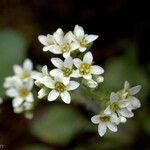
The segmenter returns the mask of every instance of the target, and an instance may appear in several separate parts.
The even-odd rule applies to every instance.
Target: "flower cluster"
[[[7,90],[6,91],[6,95],[9,97],[13,98],[12,104],[15,113],[20,113],[24,112],[26,117],[32,117],[32,114],[28,112],[32,111],[34,99],[33,95],[31,91],[33,87],[34,83],[32,78],[31,77],[33,73],[32,68],[33,70],[33,65],[31,61],[32,60],[26,59],[23,64],[23,67],[22,67],[18,65],[14,65],[13,70],[15,75],[11,76],[5,78],[4,86]]]
[[[133,112],[132,111],[140,107],[141,105],[140,101],[133,95],[137,94],[140,91],[141,87],[140,85],[130,88],[130,85],[128,81],[125,81],[124,85],[124,89],[121,90],[116,93],[114,92],[111,93],[110,98],[109,104],[105,110],[98,115],[93,116],[91,119],[91,121],[95,124],[99,124],[98,127],[98,131],[100,136],[103,136],[105,133],[107,129],[107,126],[111,131],[116,132],[117,130],[117,125],[120,123],[124,123],[126,122],[126,118],[130,118],[134,116]]]
[[[80,26],[76,25],[73,32],[71,31],[70,31],[65,34],[61,28],[57,29],[57,31],[53,33],[53,35],[48,34],[47,36],[41,35],[38,38],[40,42],[44,45],[43,50],[44,51],[49,51],[55,54],[60,54],[63,56],[64,60],[61,59],[57,57],[51,58],[51,62],[56,68],[49,71],[47,66],[43,66],[42,71],[42,72],[35,73],[32,77],[35,79],[35,84],[41,88],[41,89],[38,93],[38,98],[42,98],[47,95],[48,95],[48,101],[54,101],[60,96],[62,100],[63,101],[68,104],[71,102],[71,97],[69,92],[78,88],[80,84],[79,82],[84,80],[84,82],[88,87],[92,88],[96,88],[98,85],[98,83],[103,82],[104,78],[100,75],[104,73],[104,69],[97,65],[93,65],[93,58],[92,54],[88,49],[92,42],[98,38],[98,36],[96,35],[89,35],[84,33],[84,29]],[[80,56],[81,53],[83,53],[83,57]],[[76,54],[75,56],[73,55]]]

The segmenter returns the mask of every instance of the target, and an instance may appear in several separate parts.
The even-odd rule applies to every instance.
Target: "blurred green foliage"
[[[20,64],[22,62],[26,55],[27,46],[27,42],[23,35],[18,32],[15,31],[10,29],[5,29],[1,30],[0,31],[0,96],[3,97],[5,96],[5,92],[3,88],[3,86],[4,78],[8,76],[12,75],[13,71],[12,66],[15,64]]]

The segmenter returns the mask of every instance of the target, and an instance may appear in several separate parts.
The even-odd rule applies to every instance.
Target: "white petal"
[[[100,122],[99,115],[96,115],[91,118],[92,123],[97,124]]]
[[[43,51],[49,51],[55,54],[61,54],[62,53],[61,48],[57,45],[49,45],[51,46],[47,46],[43,48]]]
[[[84,55],[83,60],[84,63],[92,64],[93,58],[92,53],[91,52],[88,52]]]
[[[120,122],[120,119],[118,117],[116,113],[113,113],[111,116],[111,122],[117,124],[117,126]]]
[[[130,88],[130,85],[128,81],[125,81],[124,86],[125,91],[126,90]]]
[[[38,93],[38,98],[41,99],[47,95],[47,94],[45,90],[45,89],[42,88]]]
[[[63,61],[59,58],[52,58],[51,61],[54,66],[60,69],[61,68],[63,67]]]
[[[96,40],[98,37],[97,35],[89,35],[85,37],[85,39],[87,43],[87,44],[92,42]]]
[[[70,94],[66,91],[62,93],[61,94],[61,99],[67,104],[69,104],[71,102],[71,98]]]
[[[83,78],[87,80],[90,80],[92,77],[92,75],[90,74],[86,75],[83,75]]]
[[[104,69],[101,67],[97,65],[93,65],[95,66],[91,66],[91,70],[92,74],[99,75],[104,73]]]
[[[75,58],[74,60],[73,58],[73,62],[76,67],[79,68],[82,62],[79,58]]]
[[[33,64],[30,59],[26,59],[23,64],[23,68],[26,70],[30,70],[30,72],[33,68]]]
[[[59,95],[59,94],[56,90],[53,90],[49,93],[48,97],[48,101],[53,101],[57,99]]]
[[[119,116],[120,121],[121,123],[125,123],[127,120],[125,117],[121,116]]]
[[[62,34],[54,33],[54,39],[56,40],[57,44],[62,45],[64,41],[63,36]]]
[[[134,116],[134,114],[126,109],[127,108],[124,108],[118,111],[123,117],[130,118]]]
[[[72,72],[71,77],[78,78],[82,76],[79,74],[79,70],[73,70],[73,74]]]
[[[86,51],[87,47],[79,47],[79,51],[82,52]]]
[[[106,126],[104,123],[99,123],[98,128],[98,132],[100,136],[103,136],[106,132],[107,127]]]
[[[140,103],[139,99],[135,98],[137,97],[132,97],[131,104],[134,108],[140,108],[141,107],[141,103]]]
[[[13,68],[13,69],[16,75],[17,74],[18,75],[22,73],[23,71],[22,67],[18,65],[14,65]]]
[[[128,107],[130,105],[130,101],[126,100],[121,100],[119,103],[119,107],[122,108]]]
[[[53,85],[55,84],[54,81],[55,80],[53,80],[49,77],[44,77],[43,80],[43,84],[47,87],[51,89],[52,89],[56,86]]]
[[[73,42],[70,44],[71,50],[75,50],[79,48],[80,45],[76,42]]]
[[[111,131],[116,132],[117,132],[117,126],[115,124],[111,123],[107,123],[107,126]]]
[[[63,53],[63,57],[66,58],[70,57],[70,51],[68,52]]]
[[[97,82],[96,82],[92,79],[87,81],[87,86],[91,88],[96,88],[98,86]]]
[[[70,43],[74,40],[73,35],[71,31],[70,31],[66,33],[64,37],[64,39],[67,43],[71,44]]]
[[[31,90],[33,87],[34,83],[33,79],[28,80],[25,84],[25,85],[28,90]]]
[[[78,82],[74,81],[70,81],[68,85],[67,86],[67,90],[69,91],[74,90],[79,87],[80,84]]]
[[[26,101],[29,102],[33,102],[34,100],[32,93],[31,93],[26,97]]]
[[[58,35],[64,36],[64,33],[62,29],[60,28],[58,28],[55,33],[60,34]]]
[[[69,84],[70,80],[70,77],[63,77],[63,83],[65,86]]]
[[[16,98],[14,99],[13,99],[12,103],[13,107],[17,107],[21,105],[22,104],[24,100],[20,98]]]
[[[109,115],[112,113],[110,109],[110,106],[109,106],[104,110],[104,114]]]
[[[137,94],[141,89],[142,88],[141,85],[139,85],[134,87],[133,87],[129,89],[130,94],[133,95]]]
[[[39,42],[46,46],[47,44],[47,37],[43,35],[39,35],[38,38]]]
[[[48,75],[48,67],[46,65],[42,67],[42,72],[44,75]]]
[[[110,102],[112,103],[118,101],[119,97],[118,96],[115,92],[112,92],[110,96]]]
[[[13,88],[9,89],[6,91],[6,95],[10,97],[16,97],[18,94],[16,89],[11,89]]]
[[[73,61],[71,57],[70,57],[64,60],[64,67],[67,68],[72,69],[73,65]]]
[[[84,35],[84,29],[80,26],[76,25],[74,29],[74,34],[76,37],[76,38],[80,40],[81,39],[83,39]]]
[[[50,71],[50,75],[54,77],[59,74],[62,74],[63,75],[61,70],[59,69],[54,69]]]

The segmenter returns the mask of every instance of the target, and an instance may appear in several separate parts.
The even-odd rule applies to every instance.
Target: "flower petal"
[[[32,93],[31,93],[26,97],[26,101],[29,102],[33,102],[34,100]]]
[[[64,67],[67,68],[72,69],[73,65],[73,61],[71,57],[68,57],[68,58],[64,60]]]
[[[87,43],[88,44],[94,41],[98,38],[98,35],[87,35],[85,38],[85,39]]]
[[[129,89],[130,94],[133,95],[137,94],[141,89],[142,88],[141,85],[139,85],[134,87],[133,87]]]
[[[92,123],[97,124],[100,122],[99,117],[99,115],[96,115],[91,118]]]
[[[84,29],[80,26],[76,25],[74,29],[74,34],[76,37],[76,38],[80,40],[83,39],[84,35]]]
[[[48,101],[53,101],[57,99],[59,95],[59,94],[56,90],[53,90],[49,93],[48,97]]]
[[[73,58],[73,62],[76,67],[79,68],[82,62],[79,58],[75,58],[74,60]]]
[[[83,75],[83,78],[87,80],[90,80],[92,77],[92,75],[90,74],[86,75]]]
[[[24,100],[20,98],[15,98],[14,100],[13,98],[12,105],[13,107],[17,107],[21,105],[22,104]]]
[[[39,35],[38,38],[39,42],[44,45],[46,46],[47,44],[47,37],[43,35]]]
[[[97,65],[93,65],[95,66],[91,66],[91,70],[92,74],[94,74],[99,75],[104,73],[104,69],[101,67]]]
[[[126,109],[127,108],[124,108],[118,111],[123,117],[130,118],[134,116],[134,114]]]
[[[140,100],[135,97],[132,97],[132,100],[130,101],[132,106],[136,109],[136,108],[140,108],[141,107],[141,103]]]
[[[109,115],[112,113],[109,105],[104,111],[104,114]]]
[[[67,104],[69,104],[71,102],[71,98],[70,94],[66,91],[65,90],[62,94],[61,92],[61,99]]]
[[[78,82],[74,81],[70,81],[68,85],[67,86],[67,90],[69,91],[74,90],[79,87],[80,84]]]
[[[111,131],[116,132],[117,132],[117,126],[113,123],[107,123],[107,126]]]
[[[48,75],[48,67],[46,65],[42,67],[42,71],[43,75]]]
[[[79,51],[82,52],[86,51],[87,47],[79,47]]]
[[[63,75],[61,70],[59,69],[54,69],[50,71],[50,75],[54,77],[59,74],[62,74]]]
[[[107,127],[106,126],[104,123],[99,123],[98,128],[98,132],[100,136],[103,136],[106,132]]]
[[[51,46],[47,46],[43,48],[43,51],[49,51],[55,54],[61,54],[62,53],[61,48],[57,45],[49,45]]]
[[[15,74],[20,75],[23,71],[22,67],[18,65],[14,65],[13,67],[13,71],[14,69]]]
[[[60,69],[63,67],[63,61],[59,58],[51,58],[51,61],[54,66]]]
[[[27,70],[31,71],[33,68],[33,64],[30,59],[26,59],[23,64],[23,68],[26,70]]]
[[[118,101],[119,99],[118,95],[114,92],[112,92],[110,96],[110,102],[112,103]]]
[[[54,81],[55,80],[53,80],[49,77],[44,77],[43,80],[43,84],[47,87],[51,89],[54,89],[55,86],[53,85],[55,84]]]
[[[83,60],[84,63],[92,64],[93,58],[92,53],[91,52],[88,52],[84,55]]]
[[[11,88],[6,91],[6,95],[10,97],[15,97],[19,94],[18,93],[16,89]]]
[[[72,72],[71,77],[78,78],[82,76],[79,74],[79,70],[73,70],[73,74]]]
[[[128,81],[125,81],[124,86],[125,91],[126,90],[130,88],[130,85]]]

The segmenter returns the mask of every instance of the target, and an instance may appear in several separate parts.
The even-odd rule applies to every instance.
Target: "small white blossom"
[[[117,113],[121,120],[124,118],[130,118],[134,116],[134,114],[132,112],[127,109],[127,108],[130,104],[130,103],[129,101],[119,100],[119,97],[116,93],[112,92],[110,96],[110,104],[106,109],[104,112],[106,113],[104,114],[110,114],[114,112]]]
[[[63,77],[65,81],[66,79],[66,81],[68,84],[71,76],[72,78],[73,70],[73,61],[71,57],[67,58],[64,60],[64,62],[59,58],[52,58],[51,61],[56,68],[57,66],[57,69],[54,69],[50,71],[50,75],[54,77],[55,76],[59,74],[61,74]]]
[[[84,33],[84,29],[80,26],[76,25],[73,32],[74,36],[74,39],[76,39],[75,44],[79,47],[79,51],[82,52],[84,52],[87,48],[89,45],[90,44],[98,38],[98,36],[96,35],[91,35],[93,34],[89,35]]]
[[[12,102],[13,107],[18,107],[25,101],[29,102],[33,102],[34,100],[33,96],[31,92],[31,90],[33,86],[33,80],[29,80],[26,82],[25,83],[20,81],[16,86],[17,87],[14,87],[7,89],[6,94],[8,96],[14,98]]]
[[[117,126],[120,122],[120,121],[115,113],[108,115],[107,115],[103,113],[103,114],[93,116],[91,119],[91,120],[94,124],[98,124],[98,132],[100,136],[103,136],[106,132],[108,127],[111,131],[116,132],[117,132]]]
[[[78,49],[78,45],[74,44],[72,37],[72,33],[70,32],[69,32],[65,34],[64,34],[63,30],[59,28],[53,35],[53,37],[55,41],[55,43],[49,46],[47,46],[43,49],[46,51],[49,51],[55,54],[63,54],[63,57],[66,58],[70,57],[71,52],[77,49]]]
[[[18,65],[14,65],[13,67],[15,75],[21,79],[19,80],[26,81],[30,79],[33,72],[32,69],[33,69],[33,65],[30,59],[26,59],[23,63],[23,67],[22,67]]]
[[[136,94],[141,90],[141,85],[135,86],[131,88],[129,82],[127,81],[125,81],[124,86],[124,88],[121,93],[121,96],[123,100],[131,102],[130,103],[130,105],[126,108],[130,111],[132,111],[133,110],[141,107],[141,103],[140,103],[139,99],[134,96]]]
[[[76,58],[72,61],[74,61],[74,65],[78,68],[76,69],[78,70],[74,71],[74,77],[82,77],[87,80],[91,80],[92,79],[92,75],[99,75],[103,73],[104,73],[104,69],[97,65],[92,65],[93,59],[92,53],[90,52],[88,52],[84,55],[83,60],[82,62],[79,58]]]
[[[75,81],[71,81],[68,83],[66,83],[62,76],[57,75],[57,76],[54,77],[54,81],[53,79],[49,77],[45,77],[44,81],[45,79],[44,85],[48,88],[52,89],[48,96],[48,101],[53,101],[55,100],[60,96],[63,101],[68,104],[71,102],[71,97],[68,91],[71,91],[77,89],[79,87],[79,83]]]

